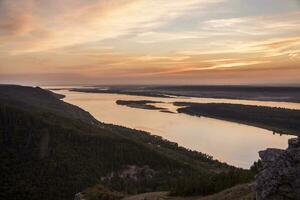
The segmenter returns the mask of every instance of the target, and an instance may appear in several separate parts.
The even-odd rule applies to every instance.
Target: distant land
[[[118,94],[122,94],[140,96],[158,97],[165,98],[173,98],[168,95],[155,91],[141,90],[134,90],[136,89],[131,90],[125,89],[128,87],[121,89],[118,86],[117,88],[113,87],[106,90],[104,90],[97,88],[76,88],[70,89],[68,90],[77,92],[94,93],[103,93]]]
[[[177,112],[188,114],[194,116],[202,116],[220,119],[244,124],[258,127],[270,130],[276,133],[286,134],[299,136],[300,130],[299,121],[300,123],[300,110],[296,110],[281,108],[275,108],[263,106],[245,105],[238,104],[218,103],[201,103],[179,102],[174,102],[174,105],[179,106],[183,106],[182,108],[178,108]]]
[[[276,86],[104,86],[96,86],[93,88],[75,88],[69,89],[72,91],[94,93],[109,93],[122,94],[143,96],[158,97],[171,98],[174,96],[198,97],[205,98],[217,98],[236,99],[253,100],[266,101],[289,102],[300,103],[300,87],[282,86],[284,87]]]

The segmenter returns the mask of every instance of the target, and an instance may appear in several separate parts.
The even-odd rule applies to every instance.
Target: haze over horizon
[[[149,1],[143,0],[55,0],[51,1],[39,0],[0,0],[0,83],[6,83],[36,85],[70,85],[125,84],[211,84],[230,84],[241,85],[246,84],[291,85],[300,83],[300,0],[200,0],[174,1],[158,0]]]

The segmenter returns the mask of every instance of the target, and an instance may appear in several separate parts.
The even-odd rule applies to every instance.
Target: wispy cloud
[[[170,41],[174,40],[179,41],[177,40],[196,39],[206,37],[208,36],[202,34],[198,32],[144,32],[136,35],[136,42],[143,43],[156,43]]]
[[[137,60],[144,61],[159,61],[163,60],[178,61],[182,61],[187,59],[191,57],[187,56],[158,56],[146,55],[144,56],[136,57]]]
[[[171,1],[161,0],[150,1],[146,0],[54,0],[50,1],[32,0],[0,0],[0,67],[1,73],[11,74],[16,73],[31,74],[39,74],[45,71],[54,74],[77,74],[79,79],[80,75],[87,77],[102,78],[117,77],[140,77],[144,76],[153,77],[169,76],[183,77],[187,74],[196,80],[198,75],[218,72],[220,76],[227,71],[240,71],[244,69],[257,69],[261,67],[271,68],[293,68],[295,74],[300,63],[300,12],[290,8],[295,4],[286,1],[277,3],[283,6],[282,12],[278,12],[280,7],[276,7],[272,13],[272,5],[268,6],[269,13],[262,13],[254,10],[266,5],[255,0],[249,13],[244,13],[244,8],[234,6],[236,2],[241,0],[191,0],[187,1],[175,0]]]
[[[249,62],[243,61],[245,62],[235,62],[223,64],[218,64],[207,67],[186,67],[175,69],[173,69],[168,71],[158,72],[161,74],[179,74],[188,72],[205,71],[213,70],[218,69],[223,69],[230,68],[230,69],[243,67],[245,66],[249,66],[253,65],[270,63],[270,61],[247,61]],[[158,74],[156,73],[155,73],[153,74]],[[151,75],[153,75],[152,73]]]
[[[293,46],[300,45],[300,37],[286,37],[288,38],[277,39],[273,39],[268,41],[260,42],[255,45],[253,46],[255,46],[268,49],[285,49]]]
[[[209,4],[222,0],[215,0],[211,1],[205,0],[175,1],[169,1],[159,0],[155,1],[135,0],[116,0],[104,1],[100,0],[89,2],[68,0],[69,8],[63,5],[57,0],[51,3],[52,7],[47,8],[47,1],[44,5],[35,1],[25,1],[25,6],[28,7],[25,14],[32,14],[31,18],[24,18],[24,16],[19,16],[18,10],[23,7],[15,1],[4,0],[2,7],[3,10],[9,10],[9,16],[6,15],[2,16],[1,23],[5,33],[15,29],[20,29],[24,30],[23,26],[30,27],[36,19],[38,25],[27,31],[22,33],[28,33],[25,38],[30,41],[27,46],[8,45],[16,53],[39,51],[62,47],[70,45],[102,40],[121,36],[132,33],[137,33],[150,32],[154,29],[166,24],[180,16],[188,13],[194,10],[198,12]],[[42,31],[47,33],[48,38],[41,38],[36,34]],[[53,12],[57,8],[56,3],[59,5],[60,13]],[[14,15],[15,19],[11,22],[10,15]],[[39,10],[49,9],[44,13]],[[12,40],[21,38],[11,38]],[[26,24],[23,20],[27,20]],[[38,43],[40,45],[32,45]]]
[[[208,20],[203,23],[204,29],[213,32],[217,35],[258,35],[268,35],[269,37],[272,32],[275,36],[279,33],[284,33],[285,31],[298,33],[299,29],[298,29],[300,22],[300,12],[293,12],[291,13],[268,16],[262,16],[242,17],[236,18],[218,19]]]

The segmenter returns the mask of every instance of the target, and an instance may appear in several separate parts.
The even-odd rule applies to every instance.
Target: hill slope
[[[0,199],[57,199],[73,199],[74,195],[88,187],[98,184],[102,184],[111,189],[127,194],[164,190],[170,190],[180,177],[187,177],[196,175],[201,178],[204,173],[206,178],[210,176],[219,176],[215,173],[230,171],[237,174],[249,172],[226,165],[214,160],[210,156],[197,152],[188,150],[164,139],[147,133],[118,126],[103,124],[95,120],[90,114],[75,106],[66,103],[60,100],[61,97],[39,88],[0,85],[0,160],[0,174],[1,178],[0,189]],[[248,181],[248,176],[237,180],[229,185],[225,183],[223,187],[228,187],[239,182]]]
[[[138,194],[140,195],[135,195],[123,198],[122,200],[141,200],[145,199],[150,200],[158,200],[162,199],[175,200],[253,200],[254,197],[251,186],[250,184],[241,184],[212,195],[207,196],[203,197],[202,196],[182,197],[176,197],[168,196],[168,192],[157,192]]]
[[[41,110],[49,112],[54,113],[61,116],[70,118],[79,119],[88,123],[94,124],[98,123],[96,119],[91,115],[87,112],[78,107],[64,102],[59,100],[65,96],[57,94],[47,90],[42,89],[38,87],[32,88],[34,87],[29,87],[14,85],[0,85],[0,101],[9,105],[16,105],[30,110],[35,109]]]

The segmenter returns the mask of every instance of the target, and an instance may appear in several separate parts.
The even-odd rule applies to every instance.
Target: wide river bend
[[[184,147],[211,155],[216,159],[238,167],[249,168],[258,158],[258,151],[268,148],[287,148],[287,140],[294,136],[274,134],[271,131],[251,126],[220,120],[204,117],[195,117],[180,113],[171,113],[161,112],[157,110],[149,110],[133,108],[115,104],[116,100],[142,100],[163,101],[156,106],[167,108],[171,111],[176,112],[176,108],[171,102],[178,101],[208,103],[212,102],[219,103],[235,103],[251,105],[259,105],[275,107],[281,107],[293,109],[300,109],[300,104],[296,103],[254,101],[222,99],[198,98],[188,98],[184,97],[170,98],[163,98],[115,94],[74,92],[66,90],[55,90],[54,92],[66,95],[64,101],[78,106],[91,113],[97,119],[102,122],[115,124],[150,132],[152,134],[159,135]]]

